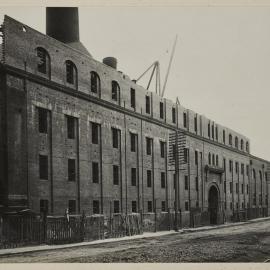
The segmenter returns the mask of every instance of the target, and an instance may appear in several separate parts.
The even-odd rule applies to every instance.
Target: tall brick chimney
[[[79,34],[79,22],[78,7],[46,7],[46,34],[80,51],[91,56],[87,49],[83,45],[80,41]]]

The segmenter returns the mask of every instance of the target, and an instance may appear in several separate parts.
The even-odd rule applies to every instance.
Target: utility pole
[[[174,159],[175,157],[175,179],[174,177],[175,185],[175,221],[174,228],[175,226],[175,231],[178,232],[178,213],[179,205],[178,207],[179,189],[179,162],[178,157],[179,159],[178,152],[178,129],[174,132],[176,133],[175,144]]]

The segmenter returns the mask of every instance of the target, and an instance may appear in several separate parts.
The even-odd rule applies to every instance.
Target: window
[[[76,212],[76,200],[69,200],[68,203],[69,214],[75,214]]]
[[[164,117],[164,103],[162,102],[160,102],[160,118],[163,119]]]
[[[249,194],[249,187],[247,183],[246,188],[246,193]]]
[[[224,157],[223,162],[223,167],[226,172],[226,159]]]
[[[198,165],[198,151],[195,151],[195,165]]]
[[[48,180],[48,156],[44,155],[39,155],[39,178],[43,180]]]
[[[226,181],[224,181],[224,193],[226,193]]]
[[[260,170],[259,173],[260,180],[262,180],[262,172]]]
[[[236,192],[238,195],[239,191],[239,185],[240,184],[236,183]]]
[[[230,193],[232,193],[232,182],[230,182]]]
[[[176,111],[175,107],[172,107],[172,122],[175,123],[176,123]]]
[[[256,205],[256,193],[254,193],[253,196],[253,205]]]
[[[112,128],[112,142],[113,148],[118,148],[119,146],[119,130],[115,128]]]
[[[165,142],[161,141],[160,142],[160,152],[161,158],[164,158],[165,156]]]
[[[226,141],[226,137],[225,130],[223,130],[223,141],[224,145]]]
[[[244,172],[244,164],[241,164],[241,173],[243,176]]]
[[[235,146],[238,150],[238,137],[235,137]]]
[[[94,144],[98,144],[99,142],[99,129],[100,125],[96,123],[92,122],[91,121],[92,136],[92,143]]]
[[[130,91],[130,99],[131,107],[135,109],[136,105],[136,102],[135,89],[131,88]]]
[[[66,82],[73,85],[77,86],[77,70],[75,65],[72,61],[68,60],[66,62]]]
[[[198,181],[198,177],[196,175],[195,180],[195,186],[197,192],[199,189]]]
[[[243,150],[244,146],[244,142],[242,138],[241,140],[241,144],[240,142],[241,146],[241,150]]]
[[[112,89],[112,100],[116,101],[120,101],[120,89],[119,85],[116,81],[112,81],[112,85],[111,83]]]
[[[242,201],[242,209],[244,209],[244,203]]]
[[[219,166],[219,158],[217,154],[216,157],[216,166]]]
[[[189,176],[185,175],[185,190],[188,190],[189,188],[188,181],[188,177]]]
[[[67,138],[70,139],[75,139],[75,126],[76,118],[71,116],[66,116],[67,122]]]
[[[165,172],[161,172],[161,188],[165,188],[166,187],[165,176]]]
[[[99,205],[99,201],[97,200],[93,200],[93,214],[99,214],[100,212]]]
[[[232,210],[233,209],[233,205],[231,201],[230,203],[230,209]]]
[[[188,161],[188,149],[186,148],[184,148],[184,162],[187,163]]]
[[[231,173],[233,170],[233,163],[230,159],[229,164],[229,169]]]
[[[215,130],[216,128],[215,134],[216,132],[216,140],[218,140],[218,127],[216,126]]]
[[[37,55],[38,59],[37,68],[38,72],[45,74],[48,74],[46,75],[50,76],[50,58],[48,53],[44,48],[38,47],[37,50]]]
[[[115,185],[119,185],[119,166],[117,165],[113,165],[113,184]]]
[[[214,141],[214,123],[212,126],[212,138]]]
[[[148,207],[148,212],[153,212],[152,203],[152,201],[148,201],[148,205],[147,203]]]
[[[152,185],[152,179],[151,170],[147,170],[147,187],[151,187]]]
[[[210,132],[211,134],[210,125],[210,121],[208,124],[208,136],[210,139]]]
[[[47,115],[48,111],[47,110],[42,108],[38,108],[38,117],[39,123],[38,121],[39,127],[39,133],[43,133],[47,134]]]
[[[186,129],[187,125],[187,115],[184,111],[183,116],[183,125]]]
[[[148,137],[146,137],[146,153],[147,155],[151,155],[152,153],[152,139]]]
[[[185,211],[189,211],[189,205],[188,201],[185,201]]]
[[[98,162],[92,162],[92,179],[93,183],[99,183],[99,166]]]
[[[49,202],[50,201],[41,199],[40,202],[40,213],[48,213],[49,207]]]
[[[137,135],[132,133],[130,133],[130,138],[131,152],[136,152],[136,147]]]
[[[176,174],[173,174],[173,187],[175,190],[176,186]]]
[[[93,71],[91,73],[90,71],[90,76],[91,92],[94,93],[99,93],[100,91],[100,79],[97,73]]]
[[[244,191],[244,186],[245,185],[241,184],[241,192],[243,195]]]
[[[232,145],[232,136],[233,135],[229,134],[229,145]]]
[[[249,165],[246,165],[246,175],[249,176]]]
[[[212,164],[215,165],[215,156],[216,155],[212,154]]]
[[[120,207],[119,200],[114,200],[114,213],[119,213],[120,211]]]
[[[267,181],[267,172],[265,172],[265,181]]]
[[[136,186],[137,182],[137,179],[136,168],[131,168],[131,184],[132,186]]]
[[[132,212],[135,213],[137,212],[137,201],[132,201]]]
[[[197,132],[197,116],[195,116],[194,119],[194,130],[196,134]]]
[[[236,175],[238,172],[238,164],[239,166],[238,162],[235,162],[235,169]]]
[[[250,143],[246,142],[246,151],[249,152],[249,144]]]
[[[208,156],[208,164],[211,165],[211,153],[209,153]]]
[[[253,179],[256,179],[256,172],[254,168],[253,171]]]
[[[146,113],[149,114],[150,114],[150,96],[145,96],[146,106]]]
[[[167,202],[163,201],[161,203],[161,211],[164,212],[166,211],[166,203]]]
[[[68,181],[75,181],[76,179],[76,172],[75,167],[76,169],[75,163],[75,159],[68,159]]]

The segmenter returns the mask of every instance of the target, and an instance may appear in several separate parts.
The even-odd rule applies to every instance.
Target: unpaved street
[[[137,239],[79,247],[57,250],[33,252],[19,255],[14,255],[7,257],[0,257],[0,263],[17,262],[81,262],[85,263],[96,262],[184,262],[262,262],[270,258],[270,220],[250,224],[240,225],[232,227],[222,228],[201,232],[197,232],[180,234],[174,234],[144,239]]]

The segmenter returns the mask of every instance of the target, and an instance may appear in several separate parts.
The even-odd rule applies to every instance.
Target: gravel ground
[[[0,263],[19,262],[76,262],[89,263],[93,262],[97,263],[124,262],[165,262],[173,263],[176,262],[262,262],[270,258],[270,220],[225,228],[221,228],[207,231],[179,234],[175,234],[143,239],[136,239],[118,242],[99,244],[91,246],[80,247],[38,252],[34,252],[18,255],[13,255],[6,257],[0,257]]]

